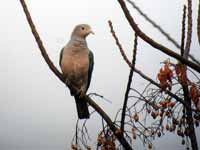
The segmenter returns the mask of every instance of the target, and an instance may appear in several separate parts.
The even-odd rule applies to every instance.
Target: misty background
[[[2,2],[0,6],[0,63],[0,68],[1,72],[0,79],[0,150],[60,150],[69,149],[71,144],[71,140],[75,132],[75,126],[77,118],[77,114],[74,100],[65,86],[50,70],[42,57],[28,25],[23,11],[19,1],[8,0]],[[116,32],[128,56],[131,60],[133,46],[134,34],[127,21],[117,1],[113,0],[62,0],[56,1],[42,0],[30,0],[26,1],[32,17],[49,55],[57,67],[58,67],[60,49],[68,42],[72,30],[74,26],[80,23],[86,23],[90,25],[95,33],[87,38],[89,48],[93,51],[95,59],[95,63],[92,81],[88,93],[95,92],[112,101],[111,104],[99,98],[94,99],[108,114],[113,119],[117,111],[122,105],[129,72],[129,68],[122,58],[113,38],[110,33],[107,21],[111,19]],[[135,0],[136,4],[154,20],[159,24],[179,42],[181,38],[181,21],[183,4],[187,2],[183,0],[170,0],[166,1],[160,0]],[[160,62],[166,59],[166,55],[161,53],[139,39],[136,67],[154,79],[160,67]],[[157,41],[177,52],[179,51],[170,43],[155,29],[140,16],[129,4],[128,6],[130,11],[141,29]],[[181,138],[172,134],[166,133],[166,135],[154,142],[156,149],[166,150],[171,149],[181,150],[185,148],[181,143]],[[193,15],[194,21],[193,40],[191,52],[196,58],[200,58],[199,46],[197,42],[196,29],[197,1],[193,1]],[[98,114],[93,114],[88,122],[88,128],[92,138],[96,139],[101,124],[101,119]],[[142,89],[145,82],[136,74],[134,74],[132,87]],[[134,142],[134,149],[145,149],[140,142]],[[200,142],[200,131],[197,127],[197,138]],[[95,145],[94,140],[91,144]]]

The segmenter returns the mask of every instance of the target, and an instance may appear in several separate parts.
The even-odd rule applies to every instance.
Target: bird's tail
[[[90,115],[89,112],[87,102],[83,99],[80,98],[78,94],[77,96],[74,96],[76,103],[77,111],[79,120],[80,119],[88,119]]]

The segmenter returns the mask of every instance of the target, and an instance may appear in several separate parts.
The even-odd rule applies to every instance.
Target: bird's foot
[[[71,83],[67,77],[65,80],[65,84],[68,86],[72,85],[71,84]]]
[[[77,93],[77,95],[80,99],[84,97],[85,93],[84,94],[83,90],[79,90]]]
[[[72,86],[72,85],[71,81],[67,78],[65,80],[66,87],[67,85],[70,90],[71,95],[76,95],[76,91],[75,90]]]

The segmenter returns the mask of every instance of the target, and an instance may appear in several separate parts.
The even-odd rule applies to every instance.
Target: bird
[[[86,24],[80,24],[76,25],[71,34],[71,38],[67,44],[61,49],[60,53],[60,57],[59,64],[63,74],[65,78],[65,81],[66,85],[71,85],[75,87],[79,90],[75,93],[71,88],[70,91],[71,95],[74,96],[76,104],[78,116],[79,119],[88,119],[90,116],[87,102],[84,100],[82,95],[87,93],[88,88],[89,88],[92,76],[92,74],[94,66],[94,56],[92,51],[88,49],[86,38],[89,35],[94,33],[91,28],[90,25]]]

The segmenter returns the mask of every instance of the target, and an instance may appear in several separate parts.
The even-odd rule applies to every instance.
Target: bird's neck
[[[87,46],[87,43],[85,38],[73,35],[72,37],[71,35],[71,41],[75,44],[79,44],[85,46]]]

